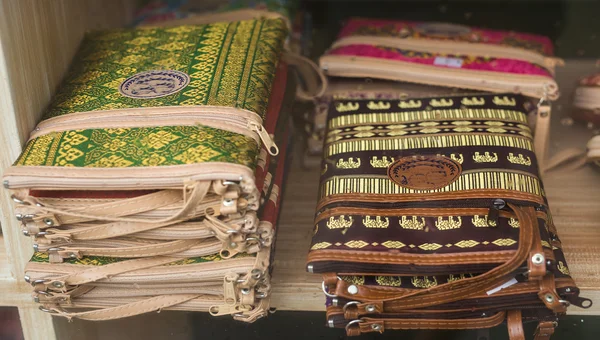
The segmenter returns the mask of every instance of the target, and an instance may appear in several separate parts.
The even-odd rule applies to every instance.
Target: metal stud
[[[358,287],[355,285],[350,285],[347,289],[348,293],[353,295],[358,293]]]
[[[3,183],[4,188],[8,189],[9,187],[9,182],[8,180],[4,180]]]
[[[255,279],[257,280],[261,278],[262,276],[262,272],[258,269],[253,269],[251,272],[251,276]]]
[[[55,225],[54,224],[54,221],[50,218],[44,218],[43,221],[46,225],[51,226]]]
[[[39,252],[39,245],[37,244],[33,244],[33,248],[34,252]]]
[[[23,235],[26,236],[30,236],[30,235],[29,231],[24,229],[25,230],[22,230]]]
[[[551,294],[546,294],[545,296],[545,300],[549,303],[553,303],[555,299],[554,300],[554,296]]]
[[[55,281],[51,283],[53,284],[52,285],[57,288],[63,288],[64,286],[65,285],[61,282],[59,281]]]
[[[313,266],[314,265],[310,264],[308,265],[307,266],[307,272],[312,273],[313,273]]]
[[[248,288],[242,288],[241,291],[242,294],[247,295],[251,292],[250,291]]]
[[[382,327],[380,324],[373,324],[372,326],[371,324],[371,328],[375,331],[379,331],[377,332],[381,331]]]
[[[237,247],[237,243],[235,242],[230,242],[229,246],[231,247],[229,248],[235,248]]]
[[[223,201],[223,205],[227,207],[232,206],[234,204],[234,200],[232,199],[224,199]]]
[[[532,263],[536,265],[540,265],[544,263],[545,259],[543,254],[537,253],[533,255],[531,259]]]
[[[369,304],[369,305],[366,306],[365,309],[367,312],[372,313],[376,311],[376,309],[374,305]]]

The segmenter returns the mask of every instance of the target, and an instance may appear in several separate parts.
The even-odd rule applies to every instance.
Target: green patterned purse
[[[86,36],[63,83],[15,164],[4,172],[4,185],[12,192],[18,219],[23,222],[25,234],[33,235],[40,251],[49,251],[51,262],[59,262],[66,258],[96,255],[135,257],[171,254],[193,246],[193,242],[179,239],[152,247],[138,241],[125,240],[95,249],[104,240],[127,237],[164,227],[193,228],[197,226],[183,223],[209,215],[214,217],[208,229],[218,236],[230,229],[223,221],[256,232],[260,193],[255,184],[255,171],[262,143],[271,154],[277,154],[278,149],[263,126],[278,65],[287,33],[285,22],[276,18],[245,21],[160,28],[146,28],[93,32]],[[229,256],[245,251],[242,240],[236,240],[237,247],[228,247]],[[81,241],[84,250],[76,252],[71,250],[75,240]],[[68,251],[62,244],[71,244]]]

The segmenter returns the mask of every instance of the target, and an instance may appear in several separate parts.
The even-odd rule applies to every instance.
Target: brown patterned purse
[[[569,303],[588,308],[592,300],[580,298],[578,289],[570,276],[539,176],[533,141],[522,96],[511,94],[487,94],[401,100],[375,100],[337,99],[329,109],[321,182],[314,234],[307,266],[309,272],[323,274],[323,290],[329,298],[328,321],[331,327],[345,327],[349,335],[392,329],[464,329],[490,327],[507,321],[513,338],[522,337],[522,321],[539,321],[538,334],[549,334]]]

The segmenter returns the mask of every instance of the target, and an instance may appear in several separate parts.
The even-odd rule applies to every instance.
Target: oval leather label
[[[447,157],[436,155],[421,155],[419,156],[409,156],[400,158],[388,167],[388,175],[391,180],[400,186],[416,190],[432,190],[442,188],[454,182],[460,175],[462,171],[462,166],[457,162]]]
[[[119,88],[119,92],[124,96],[136,99],[152,99],[167,96],[180,91],[188,85],[190,81],[190,77],[186,73],[175,70],[152,70],[138,73],[123,81]]]

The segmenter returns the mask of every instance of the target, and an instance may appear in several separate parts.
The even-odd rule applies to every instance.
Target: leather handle
[[[346,328],[348,336],[359,335],[363,333],[377,332],[381,333],[388,329],[395,330],[418,329],[472,329],[489,328],[494,327],[500,324],[505,320],[506,312],[500,312],[488,317],[476,319],[471,318],[467,319],[407,319],[393,318],[389,319],[371,318],[363,318],[354,323],[350,322]]]
[[[67,288],[59,288],[86,284],[108,278],[116,275],[141,269],[149,268],[167,264],[177,261],[177,258],[162,256],[129,260],[107,264],[102,266],[97,266],[90,268],[64,276],[54,278],[46,282],[34,286],[35,290],[40,290],[44,291],[48,289],[61,291]],[[58,281],[61,284],[53,284]]]
[[[456,301],[478,294],[483,293],[504,283],[507,276],[519,268],[528,258],[534,239],[534,228],[537,224],[534,208],[528,207],[523,209],[514,205],[509,204],[521,223],[519,237],[519,246],[513,256],[506,262],[485,273],[475,277],[455,281],[426,289],[411,292],[401,296],[357,305],[359,315],[373,314],[373,306],[376,312],[394,312],[408,309],[421,308]],[[336,293],[341,292],[336,288]]]
[[[521,310],[512,310],[507,312],[507,324],[509,336],[509,340],[526,340],[523,327],[522,316]]]
[[[73,313],[64,311],[59,308],[51,306],[43,306],[48,310],[55,315],[70,319],[74,318],[92,321],[101,321],[117,319],[138,315],[154,311],[159,311],[162,309],[177,305],[201,296],[198,294],[178,294],[176,295],[166,295],[158,296],[126,304],[120,306],[90,311]]]
[[[289,65],[294,66],[299,75],[304,81],[304,82],[309,89],[305,90],[300,86],[297,87],[297,97],[302,100],[311,101],[324,95],[328,86],[328,82],[327,78],[319,66],[311,60],[299,54],[289,51],[285,51],[282,57]],[[319,78],[317,79],[312,75],[315,75]]]

